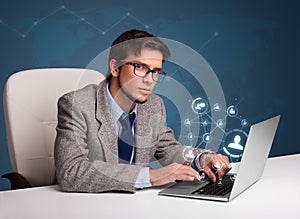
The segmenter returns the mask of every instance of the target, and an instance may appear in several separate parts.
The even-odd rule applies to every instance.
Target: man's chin
[[[135,100],[135,103],[142,104],[146,102],[147,102],[147,98],[143,100],[136,99],[138,100]]]
[[[142,104],[146,102],[147,102],[149,95],[143,95],[139,96],[138,98],[136,98],[134,102],[137,103]]]
[[[139,104],[143,104],[143,103],[147,102],[149,95],[140,95],[137,97],[135,97],[131,95],[127,95],[128,98],[132,101]]]

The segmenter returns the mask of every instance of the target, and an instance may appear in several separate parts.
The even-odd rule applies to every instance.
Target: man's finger
[[[210,180],[215,183],[217,179],[216,180],[216,175],[215,174],[209,166],[207,165],[204,169],[204,171],[207,175]]]
[[[223,176],[227,174],[230,170],[232,168],[230,164],[224,163],[225,164],[221,167],[223,168],[218,169],[216,172],[217,175],[220,180],[224,177]]]
[[[200,176],[198,172],[191,167],[189,166],[184,165],[180,168],[179,172],[180,174],[184,174],[195,178],[199,180],[200,180]]]
[[[225,172],[221,169],[216,171],[216,175],[217,175],[219,180],[222,180],[224,175],[227,173]]]

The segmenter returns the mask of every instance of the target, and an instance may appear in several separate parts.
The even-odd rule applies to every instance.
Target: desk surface
[[[300,159],[300,154],[273,158],[268,160],[263,176],[257,183],[228,203],[205,201],[193,199],[178,198],[156,195],[162,188],[152,188],[138,191],[134,194],[120,193],[106,193],[96,194],[74,193],[67,193],[61,192],[57,186],[38,187],[36,188],[11,191],[4,191],[0,192],[0,218],[6,219],[13,218],[26,218],[30,219],[39,218],[108,218],[196,218],[300,218],[300,173],[299,169]],[[285,191],[280,187],[285,185]]]

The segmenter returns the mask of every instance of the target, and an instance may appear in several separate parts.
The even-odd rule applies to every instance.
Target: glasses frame
[[[150,73],[152,73],[152,77],[153,81],[159,82],[163,81],[163,80],[167,74],[167,73],[163,72],[165,71],[160,70],[150,69],[146,64],[133,62],[121,61],[121,66],[124,65],[132,65],[134,67],[133,70],[134,75],[138,76],[139,77],[143,78],[148,77],[146,76]],[[148,71],[143,76],[141,75],[136,74],[136,68],[139,64],[140,65],[148,69]],[[157,79],[154,78],[154,74],[158,74]],[[162,77],[159,77],[160,76]]]

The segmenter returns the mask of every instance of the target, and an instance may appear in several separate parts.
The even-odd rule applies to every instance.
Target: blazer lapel
[[[149,122],[149,118],[150,116],[147,107],[147,103],[143,103],[145,104],[139,104],[138,106],[137,113],[137,117],[135,123],[135,144],[136,142],[135,148],[136,146],[135,163],[138,164],[143,164],[149,157],[149,148],[151,145],[152,140],[151,133],[151,128]]]
[[[103,148],[105,156],[107,162],[115,163],[119,163],[118,152],[118,144],[117,139],[118,139],[109,104],[107,99],[106,88],[107,84],[106,80],[99,84],[97,92],[96,118],[100,122],[100,127],[98,132],[98,136]],[[143,165],[148,164],[147,161],[152,158],[149,155],[149,147],[151,147],[153,143],[152,134],[150,123],[149,104],[147,101],[146,103],[138,105],[136,121],[135,122],[135,140],[136,146],[135,163],[139,165]]]
[[[103,148],[105,157],[107,162],[116,163],[118,163],[118,155],[117,136],[115,127],[114,123],[112,119],[112,116],[109,104],[107,99],[106,88],[107,84],[106,80],[99,84],[97,92],[96,111],[96,118],[99,122],[100,123],[100,127],[98,132],[98,136]]]

